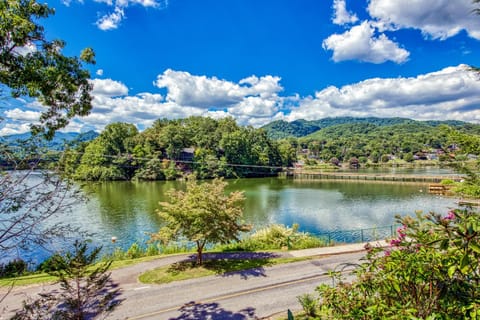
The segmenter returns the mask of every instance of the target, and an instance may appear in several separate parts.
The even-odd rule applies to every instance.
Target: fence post
[[[363,244],[364,240],[364,231],[365,230],[361,229],[361,241]]]
[[[390,226],[391,233],[391,237],[395,236],[394,235],[393,230],[393,225]]]
[[[287,249],[290,250],[291,248],[290,240],[290,236],[287,236]]]

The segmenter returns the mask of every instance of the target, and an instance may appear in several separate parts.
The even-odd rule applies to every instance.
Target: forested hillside
[[[34,144],[38,147],[43,148],[50,150],[62,150],[68,145],[72,146],[80,143],[89,141],[95,139],[99,134],[92,130],[83,133],[67,132],[69,133],[60,132],[56,132],[51,140],[46,140],[39,137],[32,137],[31,133],[16,134],[0,137],[0,143],[5,145],[12,146],[24,146],[27,141],[32,144]]]
[[[268,138],[264,130],[247,127],[238,126],[232,118],[218,120],[200,117],[191,117],[186,119],[174,120],[158,120],[149,128],[139,133],[133,124],[115,123],[108,125],[96,139],[77,148],[66,151],[60,162],[61,168],[68,176],[83,180],[128,180],[132,179],[153,180],[174,179],[186,173],[195,172],[199,178],[264,176],[275,174],[281,166],[291,166],[295,158],[295,149],[287,142],[277,142]]]
[[[307,136],[298,139],[299,145],[303,148],[309,150],[309,156],[327,161],[334,157],[342,161],[346,161],[354,157],[359,159],[363,162],[371,161],[375,163],[382,160],[386,162],[393,157],[409,161],[416,159],[423,159],[427,157],[442,160],[447,160],[460,154],[464,155],[469,154],[480,155],[480,125],[452,123],[457,126],[452,127],[439,122],[432,125],[427,122],[420,122],[410,120],[391,125],[366,123],[351,123],[335,125],[327,127]]]
[[[335,118],[326,118],[312,121],[300,120],[289,122],[281,120],[272,122],[261,128],[267,131],[268,136],[274,139],[279,139],[293,137],[304,137],[321,129],[342,124],[370,124],[378,126],[388,126],[402,124],[409,124],[420,123],[435,127],[442,124],[454,127],[462,127],[467,126],[476,127],[477,133],[480,133],[480,125],[476,125],[454,120],[442,121],[417,121],[405,118],[384,118],[368,117],[364,118],[346,117],[339,117]]]

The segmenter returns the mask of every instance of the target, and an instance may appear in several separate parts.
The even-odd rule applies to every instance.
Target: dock
[[[288,175],[294,179],[305,179],[309,180],[311,179],[334,180],[352,180],[375,181],[407,182],[439,184],[442,180],[452,180],[459,183],[463,178],[460,176],[451,176],[453,175],[445,176],[424,175],[408,174],[368,174],[356,173],[334,172],[315,172],[295,170]]]
[[[435,183],[429,185],[429,193],[436,194],[444,195],[449,193],[450,189],[451,189],[451,185],[447,185]]]

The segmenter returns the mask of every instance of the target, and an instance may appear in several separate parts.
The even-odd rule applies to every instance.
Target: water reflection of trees
[[[265,178],[263,179],[246,179],[228,180],[229,184],[227,191],[241,190],[245,191],[245,220],[258,228],[271,223],[280,223],[288,225],[299,223],[300,229],[313,232],[366,228],[392,224],[395,214],[412,214],[417,209],[429,210],[439,208],[445,208],[454,203],[451,199],[437,199],[420,191],[423,186],[412,184],[351,182]],[[89,205],[90,215],[99,215],[99,226],[93,226],[108,233],[125,237],[127,247],[138,237],[145,237],[144,232],[157,231],[161,222],[156,213],[159,201],[164,201],[167,190],[174,188],[182,188],[185,183],[178,181],[158,182],[111,182],[87,185],[84,189],[92,193],[93,202]]]

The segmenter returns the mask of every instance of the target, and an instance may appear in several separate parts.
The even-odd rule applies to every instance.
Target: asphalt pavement
[[[188,259],[194,259],[194,255],[190,254],[173,255],[112,270],[112,279],[119,286],[121,294],[118,299],[122,302],[106,319],[209,319],[213,320],[228,319],[240,320],[247,319],[268,319],[273,315],[285,313],[287,309],[300,309],[296,297],[304,293],[312,293],[320,283],[331,283],[332,279],[327,274],[329,270],[339,270],[357,263],[365,254],[365,243],[359,243],[300,250],[257,253],[246,252],[236,253],[206,253],[205,259],[225,258],[282,257],[313,257],[309,260],[258,268],[225,274],[181,281],[160,285],[139,283],[138,277],[142,272]],[[53,286],[45,284],[22,287],[15,287],[0,305],[0,320],[8,319],[14,309],[20,307],[23,300],[28,296],[33,296],[39,292],[51,290]],[[385,245],[385,241],[371,244],[372,245]],[[6,288],[0,288],[0,295],[4,292]]]

